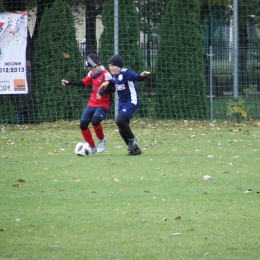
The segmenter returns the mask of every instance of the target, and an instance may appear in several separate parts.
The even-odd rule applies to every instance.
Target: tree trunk
[[[247,81],[247,60],[248,44],[248,40],[247,29],[245,26],[241,25],[239,25],[239,34],[238,47],[239,53],[238,57],[239,73],[239,94],[242,95],[243,93],[243,89],[247,87],[248,82]]]
[[[85,0],[85,5],[86,9],[85,14],[85,26],[86,30],[85,32],[86,46],[86,50],[85,54],[87,55],[91,53],[96,53],[97,51],[96,32],[96,16],[97,14],[96,5],[95,1],[89,0]]]

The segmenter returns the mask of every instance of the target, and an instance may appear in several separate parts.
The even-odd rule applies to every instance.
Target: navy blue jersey
[[[116,75],[113,75],[114,80],[117,93],[118,93],[119,102],[130,102],[136,105],[138,105],[140,101],[139,97],[137,81],[139,80],[140,76],[140,75],[126,68],[122,68],[120,72]]]

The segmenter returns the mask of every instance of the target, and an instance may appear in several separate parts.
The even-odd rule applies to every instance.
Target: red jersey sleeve
[[[94,76],[91,76],[91,72],[90,71],[86,77],[82,79],[82,83],[83,82],[85,86],[88,86],[92,84],[92,77]]]

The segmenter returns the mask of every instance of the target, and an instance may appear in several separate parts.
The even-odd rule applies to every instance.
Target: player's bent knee
[[[80,125],[79,125],[81,130],[83,130],[83,131],[87,129],[89,124],[89,122],[84,121],[80,121]]]
[[[92,124],[93,126],[97,126],[101,123],[101,119],[98,117],[93,116],[92,120]]]
[[[127,125],[129,120],[128,118],[125,114],[121,113],[119,113],[116,119],[116,123],[118,127],[121,127],[125,125],[126,123]]]

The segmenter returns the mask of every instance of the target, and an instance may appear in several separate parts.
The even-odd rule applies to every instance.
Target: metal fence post
[[[118,8],[119,4],[118,0],[114,0],[114,54],[119,54],[119,37],[118,33],[119,29],[118,30],[119,24],[119,18],[118,14],[119,12]],[[114,96],[115,100],[115,103],[114,101],[115,107],[115,119],[116,119],[118,112],[118,95],[116,91]]]
[[[212,46],[209,46],[209,53],[208,55],[210,59],[210,69],[209,67],[210,71],[210,96],[209,94],[210,102],[210,119],[213,119],[213,99],[215,96],[213,94],[213,57],[214,55],[212,50]]]
[[[238,98],[238,0],[234,0],[233,3],[233,96],[234,98]]]

